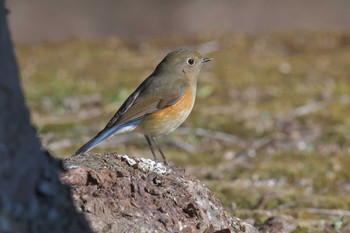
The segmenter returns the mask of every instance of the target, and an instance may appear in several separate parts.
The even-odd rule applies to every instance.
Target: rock
[[[89,220],[93,229],[97,232],[202,232],[210,233],[219,232],[241,232],[252,233],[258,232],[255,228],[239,219],[231,216],[226,212],[220,203],[213,195],[198,179],[185,173],[183,169],[172,166],[166,167],[149,159],[135,158],[113,154],[96,154],[88,153],[83,156],[73,157],[65,160],[65,166],[68,171],[61,175],[61,180],[65,183],[70,185],[77,209],[84,213]]]

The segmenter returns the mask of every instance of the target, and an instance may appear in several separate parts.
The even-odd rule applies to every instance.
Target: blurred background
[[[8,18],[20,67],[23,86],[34,124],[38,129],[44,147],[58,157],[67,157],[102,128],[138,84],[150,74],[158,63],[168,52],[180,47],[189,47],[215,59],[202,71],[198,86],[197,100],[193,112],[181,128],[159,140],[170,161],[202,180],[216,195],[231,214],[240,217],[265,230],[270,226],[286,227],[275,232],[350,232],[350,172],[350,106],[350,1],[344,0],[245,1],[241,0],[228,1],[168,1],[154,0],[144,1],[78,0],[72,1],[6,0],[10,13]],[[152,158],[143,136],[132,133],[115,136],[103,143],[93,152],[113,152]]]
[[[55,41],[69,37],[75,37],[92,38],[110,36],[119,36],[138,41],[147,38],[167,34],[188,34],[193,35],[207,33],[246,33],[269,32],[278,30],[313,29],[321,30],[328,29],[350,30],[350,2],[346,0],[291,0],[287,1],[269,0],[254,1],[230,0],[211,1],[207,0],[193,0],[189,1],[183,0],[166,2],[159,0],[138,1],[116,0],[106,0],[102,2],[95,0],[77,0],[73,1],[65,0],[50,0],[46,1],[38,0],[25,1],[19,0],[7,0],[7,4],[11,10],[10,23],[13,33],[13,38],[17,41],[39,42],[44,40]]]

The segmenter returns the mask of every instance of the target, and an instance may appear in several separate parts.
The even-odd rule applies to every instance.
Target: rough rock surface
[[[229,216],[215,197],[199,180],[187,174],[181,169],[177,167],[166,167],[149,159],[135,158],[113,154],[95,154],[89,153],[82,156],[69,158],[64,162],[68,171],[60,176],[63,182],[71,185],[74,200],[78,209],[84,213],[90,221],[92,228],[97,232],[204,232],[208,233],[215,232],[258,232],[255,228],[239,219]]]

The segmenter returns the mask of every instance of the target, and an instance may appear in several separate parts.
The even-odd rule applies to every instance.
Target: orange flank
[[[196,92],[194,88],[190,88],[185,94],[182,99],[181,99],[175,104],[171,106],[165,108],[145,117],[143,121],[140,126],[141,129],[146,128],[150,135],[158,135],[161,130],[162,134],[166,134],[174,130],[186,120],[192,109],[194,104]]]

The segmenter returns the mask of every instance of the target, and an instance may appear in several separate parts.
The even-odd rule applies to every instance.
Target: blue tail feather
[[[107,138],[115,134],[123,132],[132,130],[132,129],[140,124],[141,120],[135,120],[137,121],[132,121],[122,125],[115,126],[111,128],[107,129],[105,129],[100,132],[93,138],[76,151],[74,155],[79,155],[84,153],[90,150],[96,146],[101,142]]]

